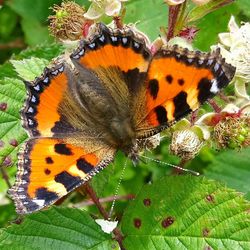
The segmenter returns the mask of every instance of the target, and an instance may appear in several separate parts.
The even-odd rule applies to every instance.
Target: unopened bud
[[[195,156],[200,150],[203,144],[201,140],[199,138],[193,131],[189,130],[179,130],[181,131],[176,131],[173,133],[172,140],[170,145],[170,149],[171,153],[178,156],[184,160],[189,160],[194,158]]]
[[[219,148],[224,148],[239,149],[243,147],[246,147],[250,145],[250,117],[245,116],[247,117],[240,117],[236,118],[228,117],[225,119],[219,122],[214,128],[214,139],[216,142]]]

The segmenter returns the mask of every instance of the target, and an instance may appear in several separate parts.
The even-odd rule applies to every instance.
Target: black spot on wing
[[[184,79],[180,78],[182,79],[178,79],[178,83],[180,86],[184,85],[185,82]]]
[[[146,77],[146,73],[144,72],[140,72],[138,68],[133,68],[135,69],[131,69],[126,72],[123,71],[123,75],[126,83],[130,92],[133,93],[137,93],[140,88],[141,85],[144,84],[145,79]]]
[[[173,101],[175,106],[174,116],[176,120],[177,120],[183,117],[192,111],[190,108],[190,107],[187,102],[187,93],[183,91],[181,91],[178,95],[174,97]]]
[[[76,177],[69,174],[68,172],[64,171],[60,173],[61,174],[56,175],[55,180],[56,182],[60,183],[64,186],[67,191],[68,192],[72,190],[81,180],[80,177]]]
[[[88,173],[92,170],[93,170],[93,168],[94,166],[86,161],[85,159],[81,158],[80,157],[77,161],[77,165],[76,163],[77,168],[87,174]]]
[[[70,149],[71,148],[68,148],[66,144],[60,143],[56,144],[55,144],[54,148],[56,153],[64,155],[72,155],[72,153]]]
[[[160,106],[157,106],[154,110],[156,114],[158,122],[160,123],[158,124],[162,124],[167,123],[167,113],[166,109],[162,106],[158,105]]]
[[[50,157],[46,157],[45,160],[47,164],[53,164],[54,162],[52,158]]]
[[[46,168],[45,167],[44,172],[46,175],[50,175],[51,171],[50,169]]]
[[[51,201],[53,201],[59,198],[57,194],[54,192],[48,191],[48,189],[46,188],[39,188],[38,190],[37,188],[36,195],[36,199],[38,199],[45,200],[45,204],[47,204]]]
[[[159,83],[157,79],[152,79],[150,80],[149,81],[149,86],[148,86],[150,94],[153,98],[153,99],[157,99],[156,98],[158,94],[159,88]]]
[[[202,78],[199,82],[197,87],[199,91],[198,96],[198,101],[202,104],[210,98],[214,96],[214,94],[210,92],[210,87],[211,89],[212,84],[210,80],[206,78]]]
[[[231,80],[229,79],[228,78],[223,70],[219,71],[221,72],[216,76],[216,79],[218,83],[218,88],[220,89],[226,87]]]
[[[168,75],[166,76],[166,80],[170,85],[172,83],[173,79],[172,75]]]
[[[75,132],[76,130],[75,128],[71,126],[71,125],[67,120],[67,118],[62,115],[61,116],[61,117],[59,121],[55,122],[55,123],[54,127],[50,130],[55,134],[66,133],[71,132]]]

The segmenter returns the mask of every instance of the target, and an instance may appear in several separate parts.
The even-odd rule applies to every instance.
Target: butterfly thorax
[[[131,121],[130,118],[127,118],[123,119],[119,117],[114,117],[111,122],[110,125],[110,132],[108,136],[109,143],[113,144],[120,149],[127,155],[130,153],[131,148],[133,148],[136,143],[135,136],[135,132]]]

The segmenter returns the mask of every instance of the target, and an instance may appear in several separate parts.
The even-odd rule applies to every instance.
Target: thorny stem
[[[100,202],[100,201],[92,187],[87,183],[84,185],[87,193],[91,198],[97,207],[99,211],[102,215],[105,220],[107,220],[109,219],[109,215],[108,214]],[[118,228],[116,228],[113,230],[114,236],[115,234],[115,239],[116,239],[119,245],[121,250],[125,250],[122,243],[123,238],[122,234]]]
[[[215,101],[215,100],[210,99],[208,102],[214,110],[216,113],[220,113],[221,111],[221,109]]]
[[[9,177],[3,166],[0,166],[0,169],[2,176],[6,183],[9,189],[10,187],[11,189],[11,184],[9,180]]]
[[[167,38],[168,42],[171,38],[173,38],[175,34],[175,27],[177,20],[178,16],[181,6],[182,5],[177,5],[175,6],[169,6],[169,10],[168,23],[168,27]]]

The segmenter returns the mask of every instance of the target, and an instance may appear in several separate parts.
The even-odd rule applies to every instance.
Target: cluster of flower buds
[[[49,17],[50,25],[50,31],[53,36],[67,46],[71,41],[75,41],[88,36],[92,25],[96,22],[100,21],[100,18],[105,15],[107,16],[116,17],[119,15],[122,9],[122,3],[128,0],[91,0],[91,4],[87,11],[76,3],[71,1],[62,3],[61,6],[54,5],[53,10],[56,14]]]

